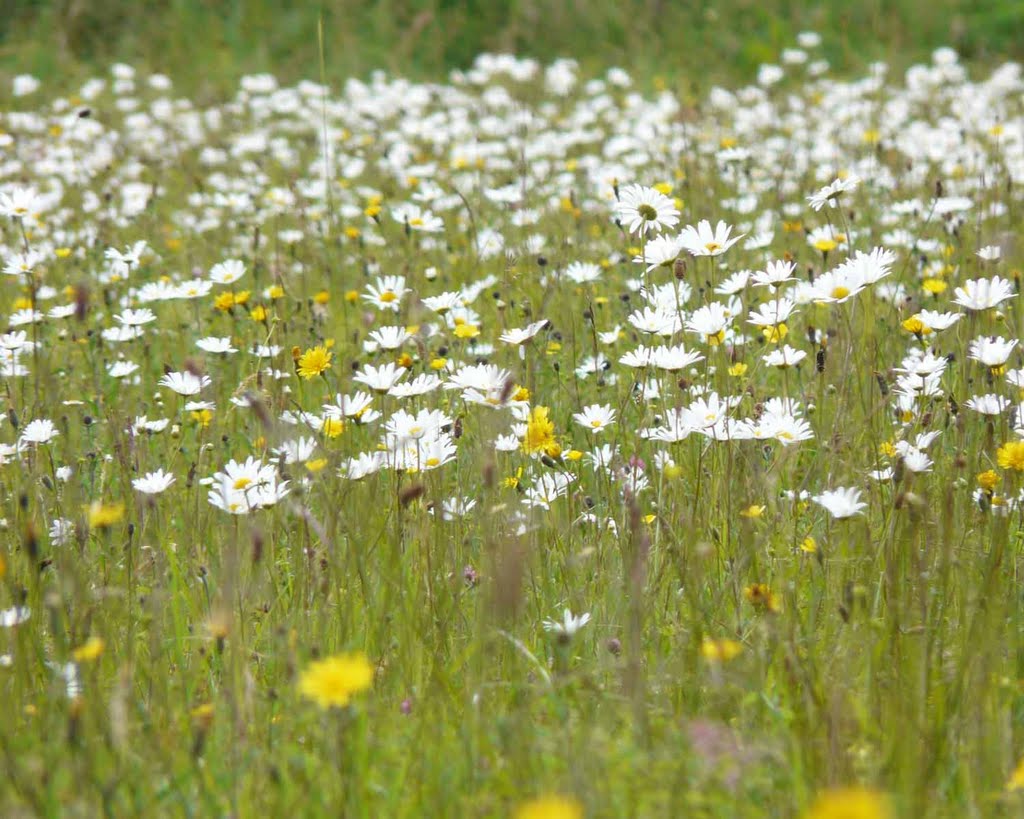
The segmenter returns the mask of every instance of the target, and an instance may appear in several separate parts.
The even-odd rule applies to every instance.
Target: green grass
[[[221,3],[166,0],[143,4],[122,0],[100,3],[61,2],[17,2],[0,31],[0,69],[11,74],[29,70],[61,86],[118,60],[174,75],[186,93],[224,93],[242,73],[270,71],[287,80],[319,77],[317,25],[323,19],[327,75],[336,84],[349,75],[363,76],[378,68],[422,78],[442,78],[449,69],[467,67],[480,51],[507,51],[549,60],[562,56],[577,57],[590,71],[618,63],[642,75],[669,77],[679,85],[705,88],[708,82],[749,81],[761,62],[770,61],[803,30],[818,30],[825,38],[824,54],[842,71],[857,69],[871,60],[885,59],[901,69],[940,45],[951,45],[973,60],[986,61],[1022,56],[1020,38],[1014,36],[1024,18],[1024,4],[1018,0],[997,0],[980,4],[955,0],[796,4],[782,0],[731,0],[725,3],[614,2],[487,2],[483,0],[384,0],[372,4],[346,0],[317,6],[268,0],[233,0]]]
[[[596,191],[585,160],[603,155],[605,135],[647,133],[628,118],[621,90],[591,124],[599,136],[528,164],[513,132],[491,139],[501,157],[469,161],[432,130],[399,139],[394,132],[446,104],[373,121],[326,110],[318,98],[276,117],[257,106],[221,107],[241,74],[269,70],[288,80],[319,75],[316,16],[271,3],[51,4],[14,11],[3,34],[2,70],[35,72],[53,85],[10,106],[37,106],[38,120],[6,118],[2,192],[19,183],[63,191],[62,204],[27,222],[1,220],[0,264],[28,245],[44,253],[33,277],[0,278],[0,315],[7,319],[52,286],[42,308],[77,303],[79,315],[24,328],[41,346],[20,358],[30,372],[0,381],[0,443],[13,444],[32,419],[51,418],[60,435],[0,458],[0,613],[28,606],[29,620],[0,630],[0,815],[507,817],[537,793],[571,794],[589,817],[847,817],[807,811],[819,791],[851,786],[889,795],[895,817],[1018,817],[1024,801],[1006,785],[1024,752],[1024,533],[1021,506],[996,514],[1022,487],[1022,474],[997,453],[1016,437],[1008,411],[990,420],[965,406],[971,396],[995,392],[1016,405],[1020,390],[967,354],[972,339],[1022,336],[1020,197],[1006,170],[1019,162],[1020,92],[992,103],[1006,136],[960,107],[975,88],[911,103],[920,123],[960,116],[952,132],[971,160],[956,167],[915,155],[874,106],[852,113],[791,76],[768,99],[805,99],[805,128],[765,119],[740,133],[730,112],[688,106],[658,124],[686,129],[686,150],[647,136],[634,182],[672,184],[684,226],[705,218],[744,222],[772,208],[771,244],[653,270],[648,283],[688,282],[692,313],[728,273],[791,257],[804,283],[839,265],[848,249],[809,244],[812,227],[857,233],[853,248],[867,251],[897,226],[914,234],[885,281],[904,284],[910,301],[896,305],[869,288],[847,303],[802,305],[784,340],[809,355],[798,368],[770,369],[762,360],[774,347],[743,320],[769,294],[749,286],[730,328],[751,338],[731,346],[685,330],[665,340],[632,329],[640,241],[612,221],[611,181]],[[802,29],[817,29],[842,73],[882,57],[901,67],[945,42],[960,47],[980,70],[1014,53],[1018,3],[961,6],[943,1],[859,6],[737,3],[697,14],[684,3],[578,8],[572,3],[335,5],[323,15],[329,83],[379,67],[436,80],[483,48],[579,57],[586,70],[624,65],[644,88],[660,75],[695,99],[710,82],[745,83]],[[560,449],[577,454],[617,445],[616,468],[640,470],[651,482],[634,500],[621,492],[625,480],[575,458],[495,451],[494,438],[511,430],[511,410],[474,404],[454,389],[403,400],[375,395],[376,422],[349,418],[337,437],[284,423],[283,412],[312,411],[356,391],[355,370],[405,355],[410,376],[437,372],[434,362],[499,364],[550,414]],[[638,435],[705,390],[738,397],[737,417],[756,419],[773,396],[799,400],[814,437],[796,446],[767,439],[717,442],[696,433],[669,446]],[[141,107],[162,96],[141,81],[148,69],[171,73],[177,90],[221,115],[193,145],[189,112],[127,126],[109,86],[80,121],[51,110],[49,100],[115,59],[138,65]],[[436,408],[451,417],[458,458],[436,470],[383,471],[356,482],[336,474],[350,456],[376,450],[386,419],[398,409]],[[274,447],[301,434],[316,438],[316,455],[278,468],[293,491],[273,507],[234,517],[208,503],[204,478],[249,455],[275,463]],[[143,338],[121,343],[102,337],[145,284],[185,281],[228,257],[245,261],[246,277],[196,300],[156,301]],[[318,658],[363,651],[374,668],[373,684],[346,707],[323,710],[299,692],[300,677]],[[1015,297],[940,332],[916,338],[902,322],[921,309],[953,310],[956,287],[998,273],[1014,281]],[[952,357],[937,393],[903,415],[895,405],[896,369],[910,350]],[[474,302],[483,353],[420,300],[495,277]],[[451,199],[437,244],[390,215],[433,181]],[[629,349],[665,341],[699,351],[705,358],[682,371],[632,370],[618,361]],[[325,116],[337,159],[367,164],[322,201],[312,191]],[[784,491],[859,486],[868,508],[846,521]],[[858,162],[874,172],[835,209],[811,212],[804,197]],[[832,116],[842,123],[826,180],[790,161],[814,148],[814,128]],[[954,231],[927,210],[937,186],[974,199],[970,217]],[[891,446],[935,430],[931,472],[904,471]],[[106,278],[105,251],[145,239],[152,249],[127,277]],[[410,290],[394,314],[364,297],[379,275],[403,275]],[[568,473],[577,479],[547,512],[522,505],[543,477]],[[213,383],[191,400],[158,385],[165,371],[206,372]],[[329,344],[333,364],[320,378],[298,378],[291,353]],[[541,626],[567,608],[593,617],[571,640],[560,641]],[[402,350],[366,350],[370,332],[384,324],[413,328]],[[613,406],[617,422],[597,436],[572,416],[593,402]],[[520,354],[498,336],[542,317],[551,322]],[[173,487],[149,499],[131,481],[161,467],[176,475]],[[473,239],[489,225],[504,232],[511,255],[480,256]],[[577,261],[602,263],[600,281],[541,280]],[[533,140],[566,131],[572,96],[527,134]],[[513,111],[542,110],[539,86],[509,83]],[[160,194],[126,217],[121,197],[133,182]],[[235,156],[238,136],[265,131],[282,142]],[[465,517],[442,521],[442,503],[456,495],[478,502]],[[229,336],[238,355],[204,354],[196,339]],[[739,166],[720,166],[719,149],[734,142],[751,153]],[[113,378],[106,367],[122,356],[138,365],[137,380]],[[575,369],[600,349],[610,370],[576,378]],[[128,433],[141,414],[171,422],[164,432]],[[279,380],[248,350],[272,342]],[[487,190],[525,188],[520,208],[503,205]],[[978,504],[971,495],[989,469],[1000,481]],[[71,693],[57,669],[75,665],[82,691]],[[641,401],[636,384],[655,379],[663,397]],[[1003,243],[1002,261],[981,262],[978,247]],[[209,419],[184,407],[197,397],[216,404]],[[246,292],[244,303],[218,310],[216,295]],[[745,192],[757,196],[751,215],[729,204]],[[72,523],[66,543],[48,534],[56,519]],[[91,504],[114,506],[107,526],[90,515]],[[236,209],[219,195],[242,191],[254,198]],[[890,464],[893,480],[868,481],[866,472]],[[926,204],[918,216],[892,206],[911,198]],[[475,96],[466,120],[485,127]],[[709,640],[738,651],[719,661]],[[616,525],[580,525],[587,512]]]

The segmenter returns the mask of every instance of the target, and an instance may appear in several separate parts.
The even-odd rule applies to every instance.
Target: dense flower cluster
[[[936,472],[968,469],[940,491],[962,516],[1008,516],[1024,508],[1024,373],[1014,236],[1024,173],[1023,76],[1013,64],[975,82],[945,48],[892,83],[883,63],[855,82],[832,79],[817,61],[794,59],[741,90],[713,89],[696,114],[668,90],[645,96],[622,69],[585,79],[571,60],[550,65],[493,55],[433,86],[378,74],[333,90],[309,81],[285,88],[269,75],[246,77],[232,100],[204,107],[174,95],[171,79],[119,65],[66,98],[41,101],[35,88],[18,99],[32,110],[0,112],[3,296],[0,365],[5,384],[0,450],[5,483],[28,498],[15,521],[31,535],[33,554],[105,548],[127,521],[148,548],[186,560],[170,538],[217,553],[237,547],[239,526],[251,522],[282,568],[294,553],[338,560],[339,508],[359,554],[377,547],[372,515],[386,510],[385,526],[442,527],[464,552],[437,554],[424,570],[476,584],[481,539],[565,537],[583,559],[629,533],[661,567],[672,565],[675,541],[714,543],[727,570],[750,574],[722,582],[744,617],[785,618],[795,604],[767,582],[776,560],[826,563],[858,531],[888,532],[890,510],[924,508]],[[326,707],[344,706],[390,664],[355,653],[315,662],[300,678],[301,693]],[[580,589],[573,607],[549,598],[535,630],[552,632],[559,659],[607,624]],[[74,656],[55,648],[4,657],[8,665],[45,658],[73,698],[87,685],[75,669],[104,642]],[[740,635],[698,633],[693,654],[716,669],[741,656]],[[45,629],[44,621],[19,599],[4,600],[0,628]],[[581,816],[574,800],[533,802],[521,815]],[[758,560],[745,560],[744,531],[776,537]],[[882,797],[864,791],[858,815],[884,816]],[[807,815],[836,815],[831,794]]]

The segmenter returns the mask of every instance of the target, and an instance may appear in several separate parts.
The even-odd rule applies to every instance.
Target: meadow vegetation
[[[563,59],[422,52],[417,72],[462,67],[429,82],[378,71],[341,80],[338,65],[291,83],[263,70],[204,86],[120,61],[76,82],[16,72],[0,122],[0,316],[0,487],[0,750],[2,815],[257,815],[605,817],[658,816],[871,819],[1019,815],[1024,806],[1024,598],[1021,593],[1024,450],[1020,217],[1024,159],[1021,66],[993,60],[983,69],[940,47],[904,71],[875,60],[840,78],[821,55],[830,42],[780,12],[777,50],[752,55],[749,77],[684,94],[627,70],[635,35],[624,20],[621,67]],[[432,5],[429,28],[467,8]]]

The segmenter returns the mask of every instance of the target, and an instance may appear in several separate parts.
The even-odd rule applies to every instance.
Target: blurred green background
[[[701,87],[711,82],[751,80],[759,63],[774,60],[801,30],[817,30],[824,38],[823,53],[839,71],[855,70],[871,60],[884,59],[900,68],[946,43],[981,63],[1021,57],[1024,52],[1024,0],[866,0],[793,3],[782,0],[723,0],[713,3],[658,0],[392,0],[309,3],[280,0],[3,0],[0,4],[0,69],[5,79],[23,70],[63,86],[116,60],[174,75],[179,90],[201,95],[229,89],[241,74],[269,70],[285,81],[319,77],[318,20],[323,19],[326,75],[331,80],[380,68],[421,78],[442,78],[449,69],[468,65],[481,50],[508,51],[545,59],[572,55],[589,69],[619,64],[641,77],[663,76],[678,85]]]

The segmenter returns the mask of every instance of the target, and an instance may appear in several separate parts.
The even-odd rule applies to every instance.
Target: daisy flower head
[[[40,207],[42,199],[32,187],[13,187],[0,193],[0,214],[13,219],[22,220],[36,212]]]
[[[1001,337],[980,337],[970,342],[968,357],[996,370],[1005,364],[1018,343],[1018,339],[1014,338],[1009,340]]]
[[[962,286],[955,289],[955,303],[968,310],[975,312],[990,309],[1015,296],[1013,285],[1009,280],[997,276],[989,279],[966,280]]]
[[[214,264],[209,273],[209,277],[212,282],[220,284],[231,284],[237,281],[244,276],[246,269],[244,264],[241,260],[235,259],[230,259]]]
[[[580,425],[596,434],[602,431],[615,422],[616,414],[615,410],[608,405],[599,405],[595,404],[586,407],[580,412],[574,414],[573,417]]]
[[[375,283],[368,285],[363,299],[378,309],[399,312],[402,298],[409,290],[405,286],[405,277],[398,275],[378,277]]]
[[[861,181],[859,177],[850,175],[842,179],[838,178],[807,198],[808,203],[816,213],[826,206],[832,208],[836,207],[841,194],[855,190]]]
[[[232,346],[231,337],[220,337],[208,336],[196,340],[196,346],[206,352],[213,354],[232,354],[239,351]]]
[[[181,372],[169,372],[160,379],[159,385],[170,389],[179,395],[186,396],[196,395],[203,389],[211,384],[211,377],[204,375],[200,376],[188,371]]]
[[[746,234],[741,234],[730,238],[732,227],[722,220],[718,222],[713,230],[709,221],[705,219],[700,221],[696,227],[689,225],[684,228],[679,237],[680,246],[694,256],[717,256],[723,254]]]
[[[813,501],[824,508],[836,519],[845,519],[860,513],[868,505],[860,500],[860,491],[857,487],[841,488],[829,490],[813,497]]]
[[[678,237],[666,236],[653,237],[645,246],[642,255],[636,255],[633,260],[634,263],[646,265],[646,269],[648,273],[659,267],[670,267],[674,264],[682,249]]]
[[[590,613],[585,613],[578,616],[573,615],[570,609],[566,608],[563,613],[563,617],[561,621],[550,619],[546,619],[543,623],[543,628],[546,632],[553,633],[559,640],[570,640],[590,621],[591,617]]]
[[[678,224],[679,212],[672,199],[657,190],[636,184],[624,187],[619,193],[619,198],[615,208],[618,219],[625,225],[630,233],[660,232],[664,228],[670,228]]]
[[[755,286],[766,286],[774,289],[785,283],[793,280],[793,274],[796,269],[796,263],[785,261],[772,261],[767,264],[766,270],[753,273],[749,281]]]
[[[53,422],[48,419],[36,419],[27,424],[22,431],[19,441],[22,444],[46,444],[59,434],[57,429]]]
[[[151,495],[159,494],[167,490],[175,481],[175,476],[171,473],[167,472],[162,469],[158,469],[132,481],[133,488],[137,491],[144,494]]]

